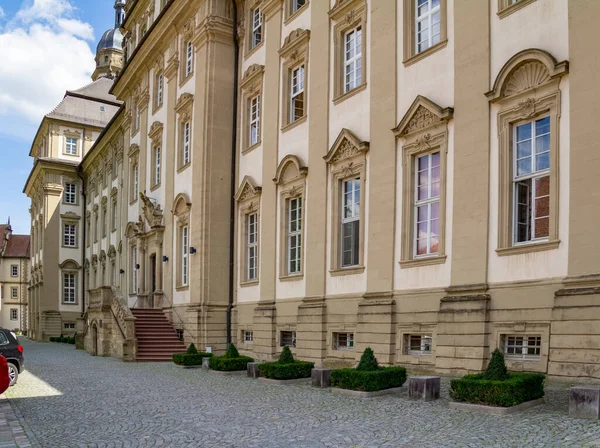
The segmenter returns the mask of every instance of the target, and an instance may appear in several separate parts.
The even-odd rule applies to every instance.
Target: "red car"
[[[0,355],[0,394],[5,392],[8,388],[11,382],[9,375],[9,369],[7,361],[4,356]]]

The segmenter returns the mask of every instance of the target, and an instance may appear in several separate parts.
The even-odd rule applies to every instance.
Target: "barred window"
[[[339,333],[335,332],[337,333],[333,333],[333,348],[337,350],[352,350],[354,347],[354,333]]]
[[[405,341],[406,353],[410,355],[430,355],[432,350],[432,334],[410,334],[405,336]]]
[[[294,331],[281,331],[280,334],[280,346],[282,347],[287,346],[292,348],[296,347],[296,332]]]
[[[539,358],[541,351],[541,336],[533,335],[506,335],[504,338],[504,354],[509,358],[531,359],[532,358],[536,359]]]

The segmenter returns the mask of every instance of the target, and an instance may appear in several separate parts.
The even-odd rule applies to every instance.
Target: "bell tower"
[[[92,76],[94,81],[101,77],[113,78],[119,74],[124,64],[122,44],[123,40],[123,36],[120,29],[125,17],[125,10],[126,0],[116,0],[114,5],[115,13],[115,21],[114,28],[107,30],[102,36],[98,44],[96,51],[96,68]]]

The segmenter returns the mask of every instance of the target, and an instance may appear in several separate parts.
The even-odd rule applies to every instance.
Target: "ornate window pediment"
[[[280,56],[284,58],[296,59],[298,51],[307,51],[307,44],[310,37],[310,30],[302,29],[298,28],[290,32],[290,33],[285,39],[283,45],[279,51]],[[293,52],[296,52],[296,56],[294,56]]]
[[[235,199],[239,202],[243,202],[257,197],[261,195],[262,188],[257,186],[250,176],[245,176],[242,181],[235,195]]]
[[[333,164],[357,156],[364,156],[369,149],[369,142],[359,140],[355,134],[346,128],[343,128],[336,140],[324,158],[327,164]]]
[[[69,270],[77,270],[81,269],[81,265],[79,265],[76,261],[71,259],[68,259],[64,261],[58,266],[62,269]],[[87,259],[86,262],[89,267],[89,262]]]
[[[393,131],[397,138],[404,137],[423,131],[451,119],[453,115],[453,108],[443,108],[425,97],[418,95],[398,125]]]
[[[131,144],[129,148],[128,156],[132,157],[133,156],[139,152],[139,145],[137,144]]]
[[[306,177],[308,173],[308,169],[296,155],[286,155],[281,161],[277,169],[275,178],[273,180],[276,185],[283,185]]]
[[[163,125],[161,122],[155,121],[151,126],[148,135],[150,139],[151,139],[153,143],[160,143],[161,139],[162,139],[163,129]]]
[[[192,204],[187,194],[183,193],[179,193],[175,199],[173,203],[172,212],[178,219],[180,225],[184,225],[188,222]]]

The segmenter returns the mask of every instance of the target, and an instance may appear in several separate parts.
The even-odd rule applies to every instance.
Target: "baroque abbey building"
[[[597,174],[600,170],[593,104],[600,102],[600,57],[592,46],[600,3],[590,0],[163,0],[115,1],[115,27],[104,34],[98,46],[93,83],[70,93],[43,119],[30,151],[35,163],[25,189],[32,200],[29,327],[35,340],[77,331],[78,343],[92,353],[130,360],[164,360],[185,341],[220,354],[230,341],[255,359],[270,360],[286,345],[299,357],[323,365],[353,365],[368,345],[381,363],[455,374],[483,370],[494,348],[502,349],[511,370],[543,372],[554,377],[600,379],[600,259],[593,234],[600,211]]]

